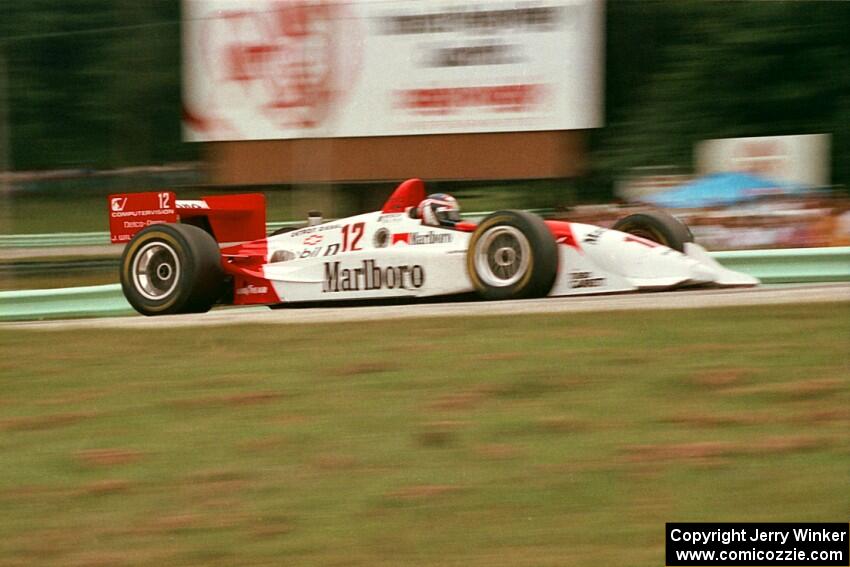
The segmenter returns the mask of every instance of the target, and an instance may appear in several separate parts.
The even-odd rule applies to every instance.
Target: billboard
[[[184,134],[188,141],[252,140],[584,129],[602,126],[602,62],[604,14],[602,0],[483,1],[407,0],[311,1],[299,0],[184,0]]]
[[[708,140],[698,143],[695,150],[695,158],[698,174],[705,174],[721,172],[747,172],[769,179],[803,186],[820,187],[829,185],[830,181],[830,136],[825,134],[799,135],[735,138]]]

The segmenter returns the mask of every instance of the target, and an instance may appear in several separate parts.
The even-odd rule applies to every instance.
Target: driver
[[[422,220],[422,224],[439,227],[454,227],[457,223],[461,221],[460,214],[460,208],[455,198],[450,195],[441,193],[428,195],[419,205],[418,208],[419,214]]]

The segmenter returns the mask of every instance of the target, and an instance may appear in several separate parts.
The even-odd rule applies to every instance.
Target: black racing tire
[[[140,231],[127,245],[122,255],[120,277],[123,292],[129,303],[140,313],[148,316],[187,313],[199,313],[208,311],[222,296],[226,287],[226,279],[220,263],[221,257],[218,245],[210,235],[198,227],[182,224],[154,224]]]
[[[647,211],[626,216],[615,223],[612,228],[616,230],[637,236],[666,246],[683,253],[685,243],[694,242],[694,238],[688,227],[670,214],[660,211]]]
[[[557,245],[551,232],[542,219],[530,213],[514,210],[501,210],[493,213],[482,220],[471,237],[467,253],[467,272],[478,295],[487,300],[515,299],[541,297],[548,294],[554,283],[558,267]]]

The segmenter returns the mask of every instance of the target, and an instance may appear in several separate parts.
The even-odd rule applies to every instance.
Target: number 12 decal
[[[365,225],[363,222],[359,222],[352,225],[346,225],[342,227],[343,242],[342,247],[342,252],[361,250],[359,243],[363,235],[365,229]],[[349,239],[351,236],[350,247],[349,246]]]
[[[170,208],[169,203],[170,193],[158,193],[159,203],[159,207],[162,209]]]

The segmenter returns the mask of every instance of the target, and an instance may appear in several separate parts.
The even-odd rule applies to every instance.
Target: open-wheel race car
[[[125,297],[136,310],[146,315],[204,312],[216,304],[277,306],[291,303],[433,297],[472,294],[491,300],[671,289],[692,286],[752,286],[759,280],[722,267],[695,243],[687,226],[663,212],[646,212],[628,215],[609,229],[585,224],[542,219],[528,212],[513,210],[496,211],[476,223],[462,221],[456,201],[446,194],[426,195],[423,181],[412,178],[399,185],[380,211],[311,225],[266,236],[264,197],[260,194],[218,196],[179,201],[172,192],[135,193],[109,196],[111,241],[126,244],[121,260],[120,279]]]

